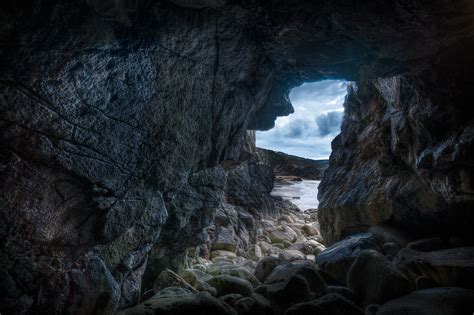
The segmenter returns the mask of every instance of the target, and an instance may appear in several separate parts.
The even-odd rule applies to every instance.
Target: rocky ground
[[[456,239],[446,240],[435,238],[414,241],[402,233],[386,226],[373,227],[370,232],[354,234],[326,248],[324,239],[320,235],[317,210],[301,212],[288,202],[277,200],[287,213],[277,218],[266,217],[255,222],[257,235],[251,236],[251,229],[241,226],[244,220],[231,220],[238,217],[237,210],[231,205],[225,206],[217,216],[213,226],[209,227],[209,233],[214,233],[212,243],[188,249],[185,265],[175,270],[166,269],[158,275],[152,290],[142,293],[142,301],[136,306],[123,310],[120,314],[328,314],[469,314],[474,308],[474,248],[465,246]]]

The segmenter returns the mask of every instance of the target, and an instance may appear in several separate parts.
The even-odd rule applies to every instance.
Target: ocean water
[[[271,193],[272,196],[279,196],[285,199],[290,201],[297,206],[303,211],[310,209],[314,209],[318,207],[319,202],[317,198],[318,191],[318,187],[321,181],[318,180],[304,180],[299,182],[285,181],[276,181],[273,189]]]

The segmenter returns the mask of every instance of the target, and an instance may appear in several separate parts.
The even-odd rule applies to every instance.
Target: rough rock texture
[[[353,84],[349,87],[341,133],[333,142],[330,163],[319,188],[319,213],[323,236],[330,244],[345,235],[364,230],[373,225],[384,223],[399,226],[417,236],[432,235],[456,235],[466,239],[474,240],[473,231],[469,224],[474,218],[471,210],[474,204],[474,186],[471,177],[473,173],[472,156],[474,145],[474,121],[468,105],[471,95],[467,86],[473,82],[474,67],[469,67],[456,74],[446,73],[445,69],[413,76],[400,76]],[[453,66],[452,71],[461,71]]]
[[[0,164],[1,308],[2,312],[66,313],[72,305],[89,305],[87,312],[109,313],[138,301],[143,274],[148,284],[167,266],[173,266],[188,247],[206,241],[205,231],[225,193],[225,175],[218,163],[232,160],[241,161],[246,129],[270,129],[277,116],[292,113],[287,91],[303,82],[331,78],[362,80],[424,70],[452,59],[464,70],[464,84],[449,72],[441,73],[424,91],[436,92],[430,98],[420,91],[419,102],[390,102],[394,86],[404,92],[418,91],[418,78],[397,78],[392,85],[383,80],[361,85],[350,94],[361,97],[360,110],[349,108],[345,122],[361,128],[361,139],[381,139],[371,160],[360,156],[353,137],[346,137],[349,127],[343,127],[343,136],[336,140],[330,170],[321,189],[323,234],[332,242],[342,234],[385,220],[404,223],[409,212],[413,229],[426,222],[426,229],[436,226],[445,207],[451,209],[448,227],[467,221],[462,211],[469,208],[472,200],[471,128],[467,102],[461,104],[462,92],[472,86],[471,63],[461,52],[453,59],[443,57],[458,46],[470,57],[473,33],[471,1],[373,1],[355,4],[344,1],[233,1],[203,0],[135,1],[115,0],[7,1],[0,3]],[[389,102],[395,111],[393,146],[384,133],[363,132],[365,123],[356,113],[366,113],[362,93],[371,88],[381,115]],[[69,292],[61,285],[42,286],[47,281],[58,283],[70,282],[75,289]],[[341,226],[349,207],[354,215],[349,226]],[[333,192],[343,196],[337,200],[327,188],[334,180]],[[375,117],[382,127],[387,120],[380,115]],[[391,195],[394,201],[389,203],[383,196]],[[93,291],[88,283],[98,283]]]
[[[406,248],[401,250],[395,258],[394,261],[402,270],[411,271],[416,274],[417,273],[421,276],[425,276],[433,281],[439,286],[451,286],[462,287],[470,289],[474,289],[474,247],[467,247],[465,248],[454,248],[429,252],[421,252]]]

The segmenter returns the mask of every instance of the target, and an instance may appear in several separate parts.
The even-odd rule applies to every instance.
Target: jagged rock
[[[324,294],[326,290],[326,284],[321,277],[313,264],[308,262],[300,264],[283,263],[274,268],[270,275],[266,278],[264,284],[267,285],[267,296],[276,314],[281,314],[292,305],[297,303],[311,300]]]
[[[406,248],[401,250],[396,257],[394,261],[402,270],[411,270],[415,273],[420,273],[433,280],[440,286],[449,286],[462,287],[470,289],[474,289],[474,247],[465,247],[426,252],[421,252]]]
[[[270,256],[267,256],[258,262],[257,266],[255,269],[254,274],[257,279],[262,282],[264,282],[268,275],[272,272],[275,267],[279,265],[282,261],[281,259]]]
[[[415,291],[410,294],[390,301],[382,305],[378,310],[377,315],[407,314],[432,315],[447,315],[470,314],[474,311],[474,291],[460,288],[434,288]]]
[[[346,284],[346,277],[349,269],[359,253],[365,249],[373,249],[381,252],[382,250],[377,237],[370,233],[361,233],[352,235],[336,243],[322,251],[316,258],[316,263],[327,273],[333,277],[333,278],[341,283]]]
[[[149,299],[142,302],[138,305],[118,313],[118,315],[128,315],[157,314],[169,315],[178,314],[191,314],[205,315],[212,314],[237,315],[237,313],[228,305],[222,301],[204,293],[191,294],[185,293],[160,295],[158,291],[158,294]]]
[[[336,314],[347,315],[354,315],[358,314],[362,315],[365,313],[359,307],[349,300],[338,294],[331,293],[324,296],[313,301],[309,302],[305,302],[294,305],[285,312],[285,315],[311,315],[315,314],[328,315]]]
[[[435,235],[449,236],[454,235],[474,241],[473,229],[467,223],[473,221],[473,201],[470,197],[473,188],[464,180],[466,172],[471,172],[469,152],[474,144],[474,126],[470,110],[463,103],[471,98],[466,85],[469,80],[453,63],[454,51],[444,58],[426,74],[390,77],[353,84],[349,88],[344,106],[345,112],[340,135],[333,140],[329,167],[325,172],[318,191],[319,207],[318,212],[322,235],[331,245],[345,235],[366,231],[369,227],[388,222],[392,225],[401,227],[410,234],[419,237]],[[440,89],[436,86],[450,86],[454,88]],[[431,79],[434,73],[438,74],[438,80]],[[471,74],[474,68],[469,66]]]
[[[305,260],[305,256],[302,252],[295,250],[284,250],[279,254],[278,258],[284,261],[288,261],[289,262],[297,260]]]
[[[253,288],[251,283],[246,280],[237,277],[226,275],[220,275],[214,277],[206,282],[215,288],[216,288],[218,297],[232,293],[242,294],[240,295],[244,296],[250,296],[253,292]]]
[[[371,304],[381,304],[387,301],[409,293],[411,292],[411,285],[409,279],[395,266],[382,255],[378,252],[373,250],[365,250],[360,252],[356,259],[349,270],[347,276],[347,281],[348,287],[353,293],[356,301],[360,304],[364,306]]]

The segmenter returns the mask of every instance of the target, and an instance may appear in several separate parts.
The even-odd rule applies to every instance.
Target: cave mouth
[[[319,184],[324,171],[328,165],[328,160],[331,153],[331,142],[339,134],[344,113],[344,101],[347,94],[347,86],[349,82],[342,80],[325,80],[314,82],[308,82],[292,89],[289,94],[289,98],[294,108],[294,113],[288,116],[278,117],[273,128],[267,131],[257,131],[256,136],[257,147],[268,150],[267,153],[279,156],[279,162],[274,170],[276,180],[272,195],[279,196],[292,202],[303,211],[317,208],[319,203],[317,197]]]

